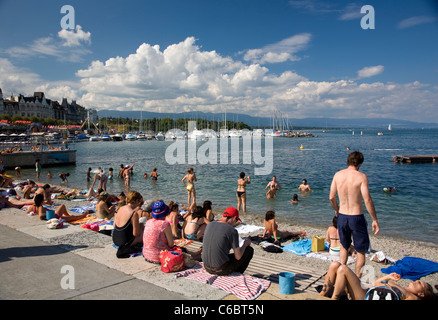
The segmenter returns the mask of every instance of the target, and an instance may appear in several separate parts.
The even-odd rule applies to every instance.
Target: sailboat
[[[388,130],[389,131],[393,130],[392,129],[391,123],[390,125],[389,123]]]

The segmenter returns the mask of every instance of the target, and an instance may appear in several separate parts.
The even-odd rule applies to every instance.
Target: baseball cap
[[[228,207],[224,212],[223,215],[224,217],[228,217],[233,218],[231,217],[236,217],[238,221],[242,221],[241,220],[239,217],[239,212],[236,208],[232,207]]]

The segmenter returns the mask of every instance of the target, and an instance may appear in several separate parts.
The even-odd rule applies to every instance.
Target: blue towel
[[[398,274],[403,278],[412,280],[414,281],[422,277],[438,271],[438,263],[424,259],[420,258],[412,257],[404,257],[403,259],[396,261],[395,265],[386,268],[382,268],[381,271],[388,274],[394,272]]]
[[[311,252],[311,246],[312,240],[310,239],[304,239],[302,240],[293,242],[281,248],[285,251],[286,251],[299,255],[306,255],[306,254]]]

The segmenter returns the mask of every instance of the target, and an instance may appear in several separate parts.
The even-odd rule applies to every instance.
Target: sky
[[[84,107],[99,110],[137,110],[176,113],[187,111],[199,111],[220,113],[233,112],[269,118],[276,112],[291,119],[312,117],[323,118],[387,118],[438,123],[438,0],[325,1],[321,0],[97,0],[84,1],[34,0],[0,0],[0,86],[4,97],[21,94],[26,96],[42,90],[47,98],[60,101],[64,98],[75,100]]]

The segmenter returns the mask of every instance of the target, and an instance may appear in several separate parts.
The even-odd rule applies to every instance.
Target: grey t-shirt
[[[203,239],[202,256],[202,260],[205,266],[212,268],[218,268],[230,260],[228,256],[231,249],[238,248],[239,246],[239,237],[236,229],[227,223],[212,221],[207,225]]]

